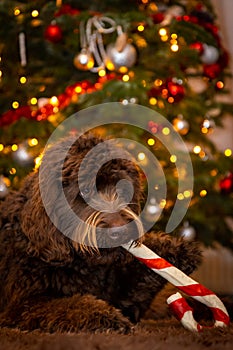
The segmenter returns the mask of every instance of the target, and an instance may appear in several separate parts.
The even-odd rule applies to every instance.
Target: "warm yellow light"
[[[147,141],[147,142],[149,146],[153,146],[155,144],[155,140],[153,138],[149,138]]]
[[[20,9],[16,7],[14,10],[14,15],[17,16],[20,14]]]
[[[174,98],[171,96],[168,97],[168,101],[170,104],[174,103]]]
[[[59,110],[59,108],[55,106],[54,108],[53,106],[53,112],[54,114],[58,112]]]
[[[179,193],[177,196],[178,201],[179,200],[183,200],[184,198],[184,197],[183,193]]]
[[[157,103],[157,99],[153,97],[152,96],[149,100],[150,105],[156,105]]]
[[[138,24],[137,30],[140,32],[144,31],[145,27],[141,24],[139,26]]]
[[[163,101],[159,100],[158,103],[158,107],[161,109],[163,109],[165,106]]]
[[[143,161],[144,160],[146,156],[145,157],[145,153],[141,152],[138,154],[138,159],[139,161]]]
[[[24,76],[20,77],[20,82],[21,84],[25,84],[27,80],[28,79]]]
[[[35,158],[34,163],[35,161],[35,169],[38,169],[40,166],[42,161],[43,155],[44,154],[40,154],[39,156]]]
[[[209,131],[209,129],[205,127],[203,127],[202,126],[201,131],[203,134],[207,134]]]
[[[147,4],[149,0],[142,0],[143,5],[144,4]]]
[[[128,82],[129,80],[129,76],[130,75],[126,74],[122,76],[122,79],[124,82]]]
[[[32,147],[38,145],[38,140],[35,138],[30,139],[28,141],[28,145]]]
[[[161,36],[161,41],[166,42],[168,39],[168,35],[163,35],[165,36]]]
[[[113,71],[115,68],[114,64],[109,60],[108,60],[104,63],[106,64],[106,68],[111,71]]]
[[[16,169],[15,168],[11,168],[9,172],[11,175],[17,174],[16,173]]]
[[[139,38],[136,38],[136,45],[141,48],[143,48],[147,47],[147,43],[145,39],[141,37],[137,37]]]
[[[166,200],[164,199],[162,199],[159,204],[160,208],[165,208],[166,204]]]
[[[107,74],[106,73],[105,69],[101,69],[98,71],[98,75],[101,77],[103,77]]]
[[[3,73],[2,72],[0,69],[0,78],[1,78]]]
[[[205,197],[207,195],[207,191],[205,190],[201,190],[200,193],[200,197]]]
[[[12,106],[15,110],[16,109],[19,107],[19,102],[18,101],[14,101],[12,104]]]
[[[123,74],[127,73],[128,69],[126,66],[122,66],[119,68],[119,72]]]
[[[154,82],[154,85],[157,87],[161,86],[163,83],[164,82],[160,79],[156,79]]]
[[[179,46],[177,44],[173,44],[172,46],[171,44],[171,51],[176,52],[179,50]]]
[[[14,152],[18,150],[18,145],[14,144],[11,146],[12,151],[14,151]]]
[[[201,151],[201,147],[199,145],[195,145],[197,146],[194,146],[193,151],[195,154],[199,154]]]
[[[170,157],[170,161],[173,163],[174,163],[178,160],[177,159],[176,155],[171,155]]]
[[[0,152],[4,150],[4,145],[2,144],[0,144]]]
[[[39,14],[40,13],[36,10],[33,10],[31,13],[32,17],[34,17],[34,18],[38,16]]]
[[[76,93],[81,93],[82,91],[82,87],[80,86],[76,86],[78,87],[74,87],[76,88],[74,89]]]
[[[58,98],[56,96],[52,96],[49,101],[53,106],[57,106],[58,104]]]
[[[164,28],[160,28],[159,33],[160,36],[166,36],[167,34],[167,30]]]
[[[176,40],[178,36],[177,35],[176,33],[172,33],[171,36],[172,39],[175,40]]]
[[[214,169],[210,171],[210,175],[214,177],[217,175],[218,171],[215,169]]]
[[[158,11],[158,6],[153,2],[152,1],[149,5],[150,10],[155,12]]]
[[[192,196],[192,192],[188,190],[185,190],[187,191],[183,191],[185,192],[183,193],[185,198],[188,198]]]
[[[232,154],[232,150],[230,149],[226,149],[224,152],[224,153],[226,157],[230,157]]]
[[[170,129],[168,127],[164,127],[162,130],[162,133],[165,135],[169,135],[170,133]]]
[[[206,154],[202,149],[199,154],[200,158],[205,158],[206,156]]]
[[[38,100],[36,100],[38,99],[34,97],[32,98],[31,98],[30,102],[32,105],[36,105]]]
[[[222,89],[224,88],[224,83],[222,81],[218,81],[216,84],[217,88]]]

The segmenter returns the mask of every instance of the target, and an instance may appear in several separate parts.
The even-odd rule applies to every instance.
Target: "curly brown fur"
[[[101,237],[101,242],[111,243],[111,235],[115,227],[119,227],[138,217],[143,192],[139,170],[132,160],[118,158],[106,162],[97,174],[97,189],[106,200],[117,198],[124,194],[116,194],[116,184],[123,179],[130,180],[134,188],[133,198],[126,208],[121,207],[119,198],[119,213],[96,213],[96,229],[87,233],[86,238],[91,240],[91,249],[85,242],[74,240],[77,234],[82,237],[81,227],[69,221],[69,213],[63,209],[60,194],[62,184],[66,198],[73,211],[86,221],[93,216],[93,210],[86,203],[80,193],[78,177],[81,162],[89,150],[104,140],[92,135],[84,135],[74,142],[65,140],[47,150],[42,161],[47,165],[42,172],[41,183],[40,183],[38,171],[29,176],[19,192],[12,192],[2,204],[0,220],[0,325],[29,330],[38,328],[49,332],[60,331],[102,331],[110,329],[120,332],[128,332],[134,322],[138,322],[148,309],[154,297],[165,285],[166,281],[137,260],[120,246],[104,247],[98,249],[97,244],[99,227],[106,228],[107,237]],[[142,237],[145,245],[188,274],[192,272],[200,262],[200,251],[196,244],[179,239],[173,239],[164,234],[157,234],[153,232]],[[99,159],[86,164],[85,171],[81,174],[91,196],[93,184],[87,181],[87,175],[94,170]],[[123,242],[131,240],[132,232],[119,229],[120,238]],[[139,218],[133,229],[138,232],[135,241],[140,244],[142,227]],[[40,191],[40,184],[45,189],[47,212],[44,207]],[[65,236],[55,227],[50,218],[68,232]],[[98,156],[102,159],[107,156],[108,148],[105,152]],[[66,155],[64,165],[61,159]],[[62,179],[59,177],[62,170]]]

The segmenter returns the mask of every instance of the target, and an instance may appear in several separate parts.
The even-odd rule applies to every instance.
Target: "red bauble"
[[[218,77],[222,70],[221,66],[219,65],[221,64],[215,63],[213,64],[207,65],[207,64],[203,66],[203,70],[204,76],[205,76],[211,79],[214,79]]]
[[[159,13],[151,14],[150,17],[151,17],[154,24],[158,24],[161,23],[164,19],[164,14],[160,12],[157,12]]]
[[[221,180],[219,184],[220,188],[222,194],[229,194],[233,192],[233,173],[230,173],[230,174],[226,176],[226,177]]]
[[[180,102],[183,98],[185,94],[185,90],[183,85],[179,83],[173,81],[169,81],[167,84],[167,87],[169,95],[170,96],[174,98],[174,102]]]
[[[45,38],[49,41],[55,43],[61,41],[62,37],[62,31],[60,27],[56,24],[50,24],[46,29],[44,33]]]
[[[63,4],[54,15],[56,17],[58,17],[64,15],[76,15],[80,14],[80,11],[77,9],[72,7],[68,4]]]
[[[202,54],[204,50],[203,45],[201,42],[195,42],[189,45],[191,46],[188,46],[192,49],[197,51],[200,55]]]

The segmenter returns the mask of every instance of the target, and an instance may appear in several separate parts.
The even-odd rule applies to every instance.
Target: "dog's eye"
[[[88,188],[84,188],[81,192],[80,190],[80,193],[83,198],[87,198],[90,193],[90,188],[86,187]]]

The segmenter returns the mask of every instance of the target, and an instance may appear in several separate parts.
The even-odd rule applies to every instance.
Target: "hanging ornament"
[[[80,23],[80,35],[81,53],[76,56],[74,60],[75,66],[80,69],[89,70],[96,72],[100,71],[100,69],[117,70],[123,66],[124,67],[128,68],[134,65],[136,61],[136,50],[133,45],[129,44],[126,33],[123,32],[121,26],[117,26],[115,21],[109,17],[101,16],[94,16],[88,20],[85,27],[83,22]],[[103,35],[115,32],[116,30],[118,35],[115,44],[109,44],[105,50],[103,42]]]
[[[203,70],[203,72],[204,76],[205,76],[211,79],[214,79],[218,77],[222,70],[221,66],[217,63],[213,64],[207,65],[204,65]]]
[[[169,96],[173,97],[175,103],[176,102],[180,102],[183,98],[185,94],[185,90],[183,85],[183,81],[181,79],[173,78],[173,79],[168,81],[167,83],[167,87],[169,95]]]
[[[173,5],[168,7],[164,14],[164,19],[161,23],[162,26],[166,26],[170,24],[173,18],[182,16],[184,13],[184,8],[178,5]]]
[[[164,14],[162,12],[158,12],[156,13],[150,14],[150,18],[151,17],[154,24],[158,24],[162,22],[164,19]]]
[[[33,165],[34,161],[33,162],[33,157],[29,154],[25,146],[21,144],[15,152],[13,152],[13,158],[15,162],[19,165],[23,167],[28,167]]]
[[[2,199],[6,197],[6,196],[9,192],[9,191],[6,184],[4,180],[4,178],[1,174],[0,179],[0,199]]]
[[[219,58],[219,52],[217,48],[213,46],[205,44],[203,44],[203,52],[201,56],[201,61],[205,64],[213,64],[217,62]]]
[[[203,44],[200,42],[196,42],[192,43],[189,45],[190,49],[196,50],[200,55],[203,54],[204,48]]]
[[[26,48],[26,37],[24,32],[20,32],[22,33],[19,33],[19,48],[20,62],[22,67],[25,67],[27,65]]]
[[[229,173],[226,177],[220,180],[219,185],[221,193],[225,195],[227,194],[231,194],[233,191],[233,173]]]
[[[55,23],[51,23],[46,29],[44,33],[44,35],[45,39],[53,43],[57,43],[61,40],[63,36],[61,28]]]
[[[189,123],[182,117],[184,116],[180,114],[175,118],[173,119],[172,123],[175,130],[181,135],[186,135],[189,131],[189,127],[190,129]]]
[[[184,238],[184,239],[189,241],[194,240],[196,236],[196,232],[193,226],[190,225],[188,221],[185,221],[179,232],[180,236]]]
[[[110,61],[113,65],[116,70],[117,70],[122,67],[126,67],[128,68],[132,67],[135,63],[136,61],[137,55],[135,47],[131,44],[128,43],[128,39],[127,34],[123,32],[121,27],[119,25],[117,28],[118,36],[116,40],[115,44],[110,44],[107,46],[106,53],[106,62]],[[108,64],[105,65],[108,67]]]
[[[212,132],[213,132],[213,131],[215,127],[215,121],[212,119],[208,117],[206,117],[203,122],[201,126],[201,130],[203,134],[208,134]]]
[[[89,51],[88,49],[83,48],[79,54],[75,56],[73,62],[75,67],[81,70],[91,70],[94,66],[94,59],[92,55]]]

